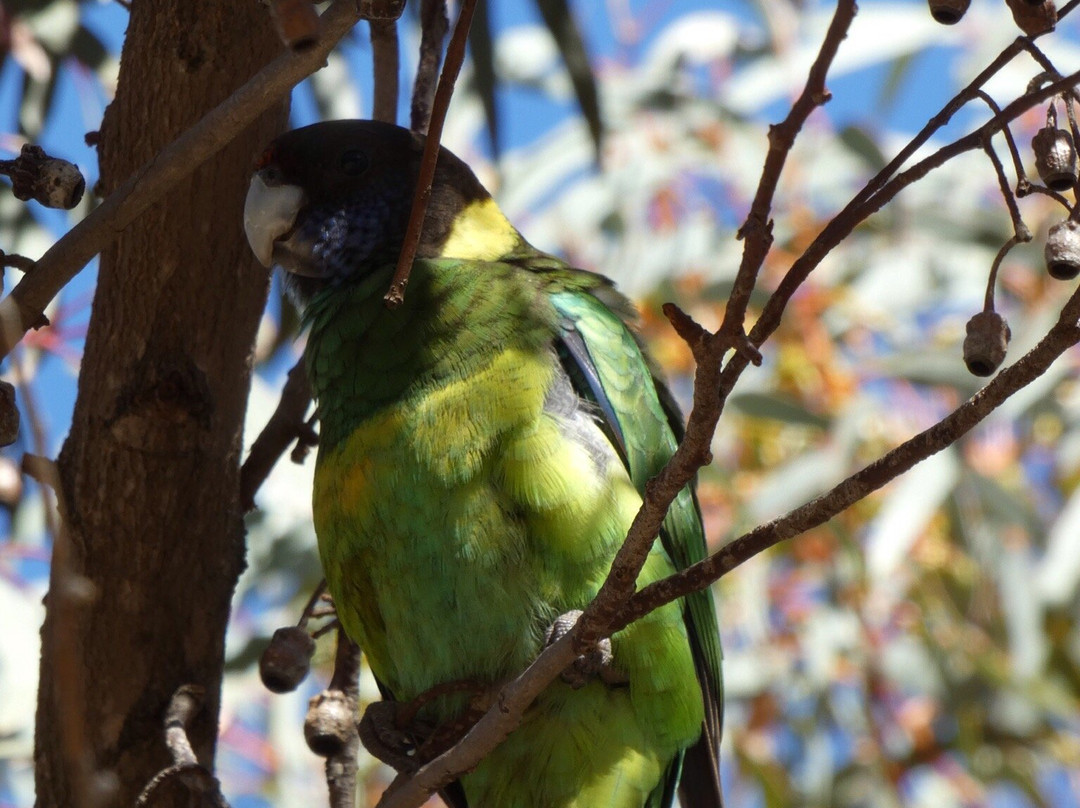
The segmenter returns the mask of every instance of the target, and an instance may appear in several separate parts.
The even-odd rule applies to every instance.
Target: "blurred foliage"
[[[728,804],[734,808],[788,806],[1066,807],[1080,805],[1080,395],[1074,351],[960,442],[836,519],[737,569],[717,585],[728,691],[723,759]],[[471,45],[477,61],[460,85],[444,138],[492,187],[510,218],[539,246],[610,275],[641,302],[642,328],[683,403],[690,402],[692,359],[659,314],[659,303],[673,299],[706,325],[718,325],[742,247],[732,236],[752,198],[765,150],[765,122],[778,120],[800,87],[832,9],[778,0],[722,4],[650,0],[524,4],[493,1]],[[980,308],[990,261],[1011,230],[991,165],[978,153],[954,161],[906,191],[834,252],[796,296],[760,367],[747,373],[729,403],[698,490],[713,547],[804,502],[939,418],[979,388],[960,360],[964,322]],[[830,78],[835,100],[811,118],[792,155],[774,209],[776,243],[761,280],[770,289],[828,219],[930,115],[1016,35],[1004,5],[976,5],[957,27],[937,27],[921,4],[865,2]],[[300,728],[307,699],[326,683],[332,649],[320,643],[317,672],[294,695],[270,696],[258,682],[252,663],[275,628],[292,622],[319,576],[310,521],[310,467],[282,463],[262,490],[250,524],[249,568],[236,590],[218,767],[233,806],[325,804],[320,761],[305,749]],[[2,147],[15,152],[26,137],[97,172],[81,135],[96,128],[113,83],[125,11],[117,3],[56,0],[0,4]],[[30,764],[37,643],[48,554],[37,487],[20,485],[17,463],[26,440],[0,455],[0,494],[7,535],[0,547],[0,806],[32,805]],[[65,431],[92,290],[92,272],[64,292],[50,314],[54,326],[35,333],[19,356],[54,452]],[[1010,253],[1000,271],[997,306],[1012,326],[1011,362],[1044,333],[1070,290],[1042,272],[1041,238],[1062,213],[1040,196],[1020,202],[1037,241]],[[361,114],[370,104],[370,49],[361,30],[294,97],[294,122]],[[249,443],[273,410],[284,374],[300,350],[289,305],[275,294],[260,335],[247,432]],[[0,194],[0,248],[36,257],[70,220]],[[1064,72],[1080,64],[1074,20],[1041,41]],[[1018,94],[1038,68],[1022,59],[998,75],[988,88],[1001,104]],[[389,781],[389,771],[365,757],[362,774],[371,801]],[[1016,130],[1022,150],[1043,120],[1035,109]],[[405,16],[402,52],[416,52],[415,17]],[[971,109],[944,136],[986,119],[986,109]],[[369,677],[362,696],[379,697]]]

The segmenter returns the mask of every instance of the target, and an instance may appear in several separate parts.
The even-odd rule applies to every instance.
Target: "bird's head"
[[[289,275],[292,291],[303,301],[324,286],[349,280],[396,260],[405,235],[425,141],[421,136],[394,125],[372,121],[333,121],[308,126],[283,134],[269,146],[258,163],[245,203],[244,225],[251,248],[264,266],[280,265]],[[448,150],[441,148],[417,258],[476,257],[476,244],[460,237],[463,219],[476,219],[495,232],[494,241],[483,248],[494,259],[499,249],[505,251],[516,231],[502,218],[487,192],[469,168]]]

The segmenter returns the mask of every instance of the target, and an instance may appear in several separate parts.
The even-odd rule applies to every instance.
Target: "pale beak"
[[[275,242],[292,229],[299,211],[305,201],[305,194],[299,186],[278,183],[264,170],[257,172],[252,178],[244,207],[244,227],[250,246],[260,263],[268,268],[272,265]]]

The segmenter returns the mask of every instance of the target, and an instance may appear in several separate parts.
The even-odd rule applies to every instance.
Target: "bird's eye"
[[[355,176],[363,173],[367,168],[369,163],[366,154],[359,150],[348,150],[341,155],[340,162],[341,170],[346,174]]]

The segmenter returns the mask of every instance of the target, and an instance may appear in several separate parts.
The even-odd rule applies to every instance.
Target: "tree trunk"
[[[44,629],[35,754],[38,806],[132,805],[151,776],[171,762],[163,741],[162,720],[172,692],[189,682],[206,688],[206,702],[189,731],[199,762],[212,767],[217,729],[225,631],[233,589],[244,564],[244,533],[238,486],[243,417],[249,387],[252,345],[268,288],[268,275],[253,260],[242,234],[243,199],[254,156],[285,123],[285,104],[268,114],[125,231],[102,258],[71,430],[60,457],[61,499],[71,570],[91,583],[92,600],[66,598],[55,560]],[[134,0],[122,58],[118,92],[103,121],[99,149],[104,188],[115,186],[281,51],[265,8],[255,0]],[[93,781],[78,773],[81,755],[98,775]]]

